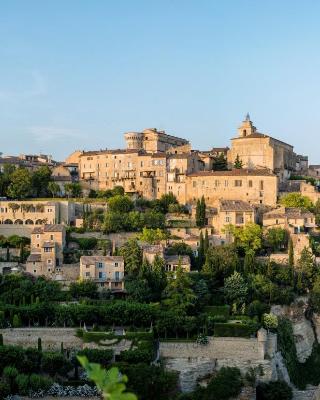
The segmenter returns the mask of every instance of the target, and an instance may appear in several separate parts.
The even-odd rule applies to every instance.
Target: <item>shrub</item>
[[[225,400],[237,396],[240,392],[243,384],[240,371],[238,368],[222,367],[218,372],[215,377],[212,378],[207,387],[204,398],[206,400]]]
[[[214,326],[214,336],[223,337],[249,337],[257,332],[258,328],[258,325],[253,322],[251,323],[215,323]]]
[[[102,350],[98,349],[90,349],[88,348],[81,351],[76,355],[81,356],[86,356],[89,361],[89,362],[101,364],[101,365],[106,366],[109,364],[113,357],[113,350],[111,349]]]
[[[118,358],[120,360],[118,361],[123,361],[129,363],[135,364],[140,363],[150,363],[153,359],[153,352],[149,350],[145,349],[134,349],[132,350],[126,350],[122,351]]]
[[[261,383],[257,386],[256,395],[256,399],[259,400],[275,400],[273,399],[282,400],[291,400],[293,396],[291,387],[285,382],[283,381],[276,381],[274,382],[265,383]]]
[[[17,384],[18,393],[21,395],[26,395],[28,394],[29,384],[29,378],[27,375],[23,374],[20,374],[16,376],[15,380],[16,386]]]
[[[15,314],[13,318],[12,324],[13,326],[13,328],[17,328],[21,327],[22,323],[21,324],[21,319],[19,314]]]
[[[42,358],[42,367],[43,371],[48,373],[51,375],[53,375],[58,372],[58,373],[63,374],[67,372],[72,368],[71,364],[61,353],[53,352],[44,352]]]
[[[53,382],[50,378],[46,377],[36,374],[31,374],[29,380],[29,385],[31,390],[35,392],[39,391],[40,390],[47,390],[52,386]]]
[[[0,381],[0,399],[3,399],[7,397],[8,395],[9,397],[10,391],[10,385],[6,382]]]
[[[204,311],[209,315],[214,317],[217,316],[222,316],[226,319],[228,319],[230,315],[230,306],[228,305],[224,305],[222,306],[208,306],[204,307]]]

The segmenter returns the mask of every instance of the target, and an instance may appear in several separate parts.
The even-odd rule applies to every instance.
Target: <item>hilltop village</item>
[[[320,329],[320,165],[309,165],[308,156],[297,154],[293,146],[259,131],[247,115],[227,147],[195,151],[189,141],[152,128],[124,134],[125,148],[74,152],[62,163],[47,155],[0,156],[0,399],[13,394],[34,397],[41,395],[95,397],[100,395],[82,373],[76,355],[86,355],[89,360],[107,367],[116,366],[130,378],[126,387],[141,399],[204,400],[235,399],[316,399],[320,392],[320,348],[318,342]]]

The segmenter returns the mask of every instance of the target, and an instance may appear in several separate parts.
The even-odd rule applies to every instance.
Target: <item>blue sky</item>
[[[125,0],[37,0],[1,0],[0,5],[0,116],[1,152],[8,154],[46,152],[61,160],[74,150],[124,147],[122,134],[127,131],[138,131],[148,127],[156,127],[178,136],[186,137],[192,142],[193,148],[202,149],[229,144],[229,139],[236,135],[236,129],[248,111],[258,130],[293,144],[298,153],[309,154],[311,163],[320,162],[319,148],[320,116],[320,1],[275,0],[261,1],[251,0],[163,0],[159,1]]]

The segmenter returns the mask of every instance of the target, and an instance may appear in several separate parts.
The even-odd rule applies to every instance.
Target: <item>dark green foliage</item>
[[[113,354],[113,350],[111,349],[107,349],[103,350],[99,349],[92,349],[86,348],[77,353],[78,356],[86,356],[89,361],[89,362],[96,363],[100,364],[106,367],[106,366],[110,365],[111,360],[112,362]]]
[[[10,386],[7,382],[1,381],[0,382],[0,399],[4,399],[5,398],[11,393]]]
[[[293,396],[292,389],[286,382],[282,381],[277,381],[273,382],[265,383],[261,383],[257,386],[256,393],[256,399],[259,400],[291,400]]]
[[[128,377],[127,390],[133,392],[137,395],[139,400],[167,400],[175,397],[175,395],[178,389],[177,384],[178,376],[176,372],[167,371],[161,366],[152,366],[142,363],[133,365],[120,363],[118,368]]]
[[[76,299],[85,298],[96,298],[97,296],[97,287],[96,283],[88,280],[84,280],[86,281],[76,282],[72,282],[69,289],[71,297]]]
[[[15,379],[15,383],[17,387],[18,393],[21,395],[27,395],[29,390],[29,379],[28,375],[24,374],[18,374]]]
[[[35,392],[36,392],[40,390],[47,390],[52,386],[53,382],[50,378],[36,374],[31,374],[29,380],[29,385],[31,390]]]
[[[256,333],[259,328],[259,325],[253,322],[249,323],[215,323],[214,326],[214,336],[221,337],[249,337],[254,334]]]
[[[226,400],[236,396],[240,393],[243,384],[240,371],[238,368],[222,367],[214,377],[212,378],[204,392],[203,400]]]
[[[149,346],[149,343],[143,346],[140,345],[137,349],[131,349],[122,351],[119,357],[118,356],[119,361],[121,361],[133,364],[142,363],[146,363],[148,364],[153,361],[154,357],[154,354],[152,342],[151,342]]]
[[[43,352],[42,357],[42,367],[43,371],[51,375],[54,375],[58,373],[62,375],[63,375],[69,371],[70,371],[72,367],[71,364],[61,353],[57,352]]]
[[[237,169],[242,169],[243,165],[243,163],[238,154],[237,154],[236,158],[234,162],[234,168]]]
[[[213,317],[216,316],[222,316],[227,319],[229,318],[230,314],[230,306],[228,305],[224,305],[222,306],[206,306],[204,309],[205,312],[209,315]]]
[[[39,336],[37,343],[38,351],[41,352],[42,350],[42,341],[40,337]]]
[[[196,225],[200,228],[204,227],[206,224],[206,205],[205,200],[203,195],[200,200],[197,201],[196,208]]]
[[[76,242],[79,244],[79,248],[82,250],[91,250],[95,248],[96,248],[98,241],[97,239],[93,237],[88,237],[90,238],[76,238],[78,239],[72,238],[72,241]]]
[[[220,171],[227,170],[227,160],[224,154],[222,153],[219,154],[219,155],[213,158],[212,169],[215,171]]]

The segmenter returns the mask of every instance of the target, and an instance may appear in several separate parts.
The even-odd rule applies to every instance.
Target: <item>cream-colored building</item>
[[[155,128],[150,128],[140,132],[129,132],[125,134],[125,140],[127,145],[127,149],[142,150],[151,153],[164,152],[173,147],[188,145],[189,143],[187,140],[170,135],[166,134],[165,131],[159,131]]]
[[[63,263],[63,253],[66,243],[66,229],[64,225],[58,224],[47,225],[35,227],[31,234],[31,252],[26,263],[26,272],[30,273],[37,276],[44,276],[51,277]]]
[[[91,280],[96,283],[97,283],[100,288],[104,288],[113,291],[122,291],[124,288],[124,260],[122,256],[82,256],[80,259],[80,278],[84,280]]]
[[[249,115],[247,115],[241,126],[238,129],[238,137],[231,139],[231,148],[228,152],[228,161],[230,165],[233,165],[237,157],[243,162],[243,168],[258,169],[265,168],[274,173],[278,176],[281,182],[289,178],[291,173],[296,170],[296,156],[293,150],[293,146],[264,134],[258,132],[250,119]]]
[[[180,267],[186,272],[190,272],[191,268],[191,264],[190,257],[187,255],[168,255],[166,256],[165,257],[165,268],[166,272],[176,272],[179,267]]]
[[[29,200],[17,201],[5,200],[0,202],[0,224],[38,225],[47,224],[59,224],[57,223],[69,224],[75,220],[75,204],[65,200],[49,201],[36,201]]]
[[[265,170],[236,169],[229,171],[204,171],[191,174],[186,177],[186,202],[193,205],[199,199],[204,196],[207,205],[217,207],[221,199],[228,200],[241,200],[254,205],[262,205],[275,206],[277,201],[278,181],[277,176]]]
[[[287,229],[291,233],[297,234],[301,232],[307,232],[312,231],[316,227],[314,214],[309,211],[298,208],[290,208],[282,207],[268,212],[263,215],[263,226],[266,228],[278,228],[276,227]]]
[[[249,223],[256,222],[256,211],[255,207],[251,204],[247,202],[240,200],[220,200],[215,217],[213,219],[212,223],[215,229],[215,232],[224,233],[224,229],[226,225],[233,225],[238,227],[242,227]]]

